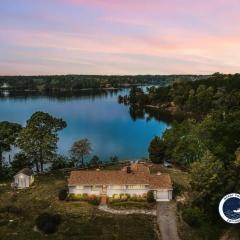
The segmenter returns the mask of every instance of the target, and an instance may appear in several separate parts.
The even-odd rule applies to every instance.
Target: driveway
[[[177,226],[176,207],[174,202],[158,202],[157,205],[157,221],[160,231],[162,239],[163,240],[180,240],[179,235],[178,237]]]

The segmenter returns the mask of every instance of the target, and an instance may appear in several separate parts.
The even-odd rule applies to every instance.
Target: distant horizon
[[[22,74],[16,75],[1,75],[0,73],[0,77],[39,77],[56,76],[103,76],[112,77],[117,76],[115,77],[133,76],[131,77],[140,76],[210,76],[214,74],[217,73],[225,75],[231,75],[240,74],[240,72],[230,73],[225,73],[215,72],[215,73],[203,74],[180,74],[182,73],[174,74],[70,74],[53,74],[37,75],[39,74],[33,75],[26,75]]]
[[[0,8],[0,75],[8,76],[65,75],[208,75],[215,72],[223,72],[232,74],[240,70],[240,29],[237,23],[240,22],[240,0],[204,0],[200,1],[184,0],[58,0],[44,0],[38,1],[24,0],[2,1]]]

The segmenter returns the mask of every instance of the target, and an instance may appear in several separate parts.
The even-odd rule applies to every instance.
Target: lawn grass
[[[121,240],[136,239],[144,240],[151,239],[157,239],[154,228],[155,226],[155,221],[154,217],[142,215],[113,215],[108,213],[102,212],[95,207],[85,202],[73,202],[59,201],[57,196],[59,190],[66,186],[66,176],[60,173],[41,175],[35,177],[35,181],[32,187],[26,190],[19,190],[14,193],[10,187],[9,182],[7,187],[0,187],[0,240],[38,240],[45,239],[54,240],[52,239],[61,240],[66,239],[71,240],[88,239],[117,239]],[[36,217],[43,212],[58,213],[62,216],[62,222],[59,227],[58,232],[52,235],[45,236],[34,229]]]
[[[119,210],[124,209],[122,210],[131,209],[153,209],[155,205],[156,204],[152,204],[145,202],[128,201],[122,201],[124,202],[118,201],[120,202],[112,202],[107,204],[112,208],[117,209],[121,209]]]

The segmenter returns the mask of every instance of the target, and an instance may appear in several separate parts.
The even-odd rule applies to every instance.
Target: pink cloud
[[[7,63],[0,55],[0,74],[7,71],[19,72],[38,73],[90,73],[112,74],[163,73],[208,73],[218,71],[228,71],[232,72],[240,70],[240,29],[236,23],[240,20],[240,3],[236,0],[204,0],[200,1],[184,0],[99,0],[54,0],[50,3],[59,6],[60,1],[64,10],[54,13],[49,10],[45,13],[31,13],[31,22],[41,23],[37,27],[20,24],[16,27],[0,23],[0,40],[1,45],[6,53]],[[69,9],[65,13],[65,7]]]

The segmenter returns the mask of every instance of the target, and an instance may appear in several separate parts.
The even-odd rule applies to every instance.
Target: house
[[[3,84],[0,88],[3,89],[7,89],[11,87],[6,83],[3,83]]]
[[[133,163],[129,166],[125,167],[121,170],[98,170],[94,171],[90,170],[86,170],[72,171],[68,180],[68,186],[70,194],[81,194],[85,193],[91,195],[106,196],[111,197],[115,194],[144,195],[150,190],[154,191],[154,196],[157,201],[168,201],[172,199],[172,183],[169,174],[150,174],[149,167],[144,164],[137,163]]]
[[[28,168],[25,168],[23,169],[17,173],[14,177],[14,181],[13,185],[19,189],[21,189],[28,188],[34,181],[33,171],[32,170]]]

